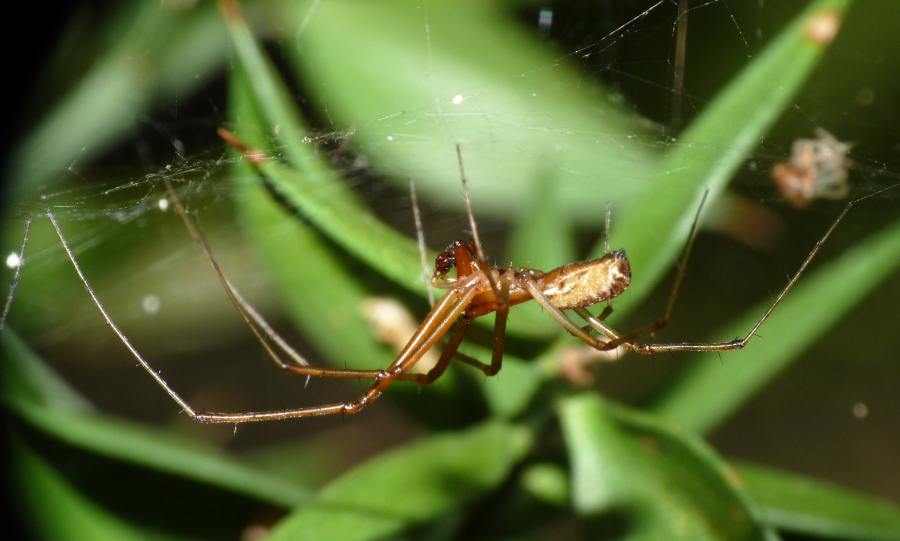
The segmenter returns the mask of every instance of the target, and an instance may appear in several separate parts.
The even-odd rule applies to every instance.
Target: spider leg
[[[372,386],[354,401],[341,402],[322,406],[259,412],[225,413],[204,413],[194,408],[171,387],[149,364],[115,323],[100,301],[80,267],[53,214],[48,209],[47,214],[76,273],[97,308],[106,322],[141,366],[192,419],[206,423],[235,423],[274,420],[315,416],[336,413],[356,413],[374,401],[396,380],[405,380],[429,383],[428,374],[406,374],[410,369],[445,335],[456,320],[460,318],[476,294],[475,279],[462,281],[444,295],[428,316],[398,357],[385,370],[353,370],[318,367],[300,364],[295,365],[279,362],[276,354],[273,358],[287,371],[309,376],[367,378],[376,380]],[[274,354],[271,346],[264,339],[262,332],[253,325],[259,316],[253,312],[248,314],[243,300],[228,284],[211,255],[207,251],[207,257],[216,269],[230,297],[267,350]],[[190,228],[193,235],[197,229]]]
[[[126,347],[140,364],[161,387],[166,391],[169,396],[193,418],[196,418],[196,413],[184,399],[174,391],[150,365],[143,358],[130,342],[126,336],[113,321],[99,300],[82,271],[76,260],[72,251],[64,237],[54,216],[48,209],[46,213],[58,236],[67,255],[74,267],[84,287],[105,320]]]
[[[468,330],[473,320],[464,315],[459,318],[457,327],[447,344],[445,346],[441,356],[437,362],[419,382],[423,384],[430,384],[442,375],[449,364],[450,360],[455,357],[459,358],[468,364],[476,363],[481,364],[476,361],[458,353],[458,349]]]
[[[589,330],[581,327],[551,302],[533,279],[529,278],[523,278],[523,284],[537,303],[552,317],[571,334],[580,339],[590,346],[601,351],[608,351],[614,349],[617,345],[610,345],[610,341],[605,341],[591,334]],[[591,327],[602,333],[611,340],[623,337],[619,333],[606,324],[602,319],[595,317],[582,307],[574,310],[589,323]],[[605,310],[603,315],[608,315]]]
[[[609,325],[605,323],[605,319],[610,315],[606,310],[599,316],[595,316],[586,308],[575,308],[574,311],[588,323],[588,328],[592,328],[601,332],[610,338],[609,344],[613,347],[620,345],[629,349],[625,344],[630,344],[637,338],[651,334],[663,328],[667,325],[669,320],[667,316],[659,320],[647,327],[633,332],[626,335],[622,335],[612,329]],[[639,344],[635,344],[635,347],[644,347]]]
[[[611,301],[607,301],[607,305],[601,313],[600,315],[594,316],[590,311],[585,308],[578,308],[574,309],[579,315],[588,324],[582,327],[582,329],[589,332],[594,326],[590,324],[590,320],[595,320],[603,322],[614,312]]]
[[[696,239],[700,217],[704,205],[709,192],[706,190],[704,192],[692,223],[684,249],[679,261],[675,282],[670,293],[666,307],[662,317],[651,325],[644,329],[629,334],[624,337],[612,340],[617,345],[620,343],[633,341],[635,339],[653,333],[666,327],[671,317],[677,297],[685,275],[689,259]],[[600,321],[605,320],[601,313]],[[585,320],[590,324],[592,318]],[[604,310],[603,314],[609,315]]]
[[[283,368],[289,372],[302,375],[325,377],[377,379],[384,378],[385,371],[391,371],[396,366],[402,366],[403,370],[391,376],[391,380],[411,381],[423,384],[430,384],[442,374],[463,338],[471,320],[461,316],[475,294],[471,289],[460,294],[458,289],[453,289],[444,294],[401,351],[395,361],[385,370],[371,370],[341,369],[326,367],[288,365]],[[460,320],[460,325],[438,362],[427,374],[406,373],[409,369],[447,333],[456,320]]]
[[[572,319],[561,310],[552,304],[533,280],[528,280],[524,283],[536,301],[561,325],[572,334],[590,346],[600,351],[608,351],[620,346],[629,351],[641,354],[651,354],[663,351],[718,351],[742,348],[753,334],[761,322],[751,331],[745,339],[719,343],[705,343],[691,344],[687,343],[673,344],[637,344],[630,339],[630,335],[623,335],[611,327],[601,319],[594,316],[584,308],[573,309],[589,323],[590,327],[602,333],[608,340],[602,340],[576,324]],[[637,333],[652,331],[646,329]]]
[[[490,271],[490,266],[486,259],[480,239],[473,211],[469,192],[467,179],[464,168],[460,145],[457,143],[456,148],[460,173],[460,178],[463,190],[471,230],[475,246],[475,254],[470,254],[471,258],[470,264],[477,270],[484,273],[488,281],[495,296],[498,300],[502,297],[496,281]]]
[[[413,178],[409,178],[410,199],[417,233],[417,239],[424,279],[428,296],[429,306],[434,306],[435,302],[435,298],[434,289],[431,283],[430,276],[430,269],[427,255],[427,251],[424,231]]]
[[[644,344],[631,344],[633,348],[628,348],[637,353],[650,354],[661,351],[721,351],[739,349],[743,348],[756,334],[761,325],[765,322],[806,270],[810,263],[833,232],[852,207],[853,202],[849,202],[838,216],[823,236],[815,245],[799,268],[774,300],[766,311],[744,337],[726,342],[708,343]],[[626,347],[625,342],[621,342],[622,347]],[[613,339],[614,343],[620,342]],[[625,336],[624,341],[629,339]]]
[[[483,371],[487,377],[497,374],[501,370],[505,343],[506,329],[509,310],[509,296],[510,284],[514,275],[513,271],[510,269],[501,277],[497,297],[497,308],[495,318],[494,337],[492,351],[492,358],[490,367],[484,367]],[[497,287],[492,283],[492,288],[496,291]]]
[[[575,308],[575,312],[585,319],[592,328],[600,332],[609,339],[605,341],[594,336],[574,322],[568,315],[552,304],[533,280],[526,280],[525,285],[536,301],[561,325],[572,334],[590,346],[600,351],[608,351],[620,346],[635,353],[644,354],[651,354],[663,351],[718,351],[742,348],[754,333],[762,321],[758,323],[745,339],[720,343],[711,343],[643,344],[635,343],[629,338],[633,335],[623,335],[611,327],[601,319],[594,316],[584,308]],[[649,333],[653,327],[631,334]]]
[[[363,379],[376,379],[381,371],[375,370],[345,369],[313,366],[291,347],[242,296],[227,278],[214,257],[206,236],[199,222],[191,218],[183,206],[169,179],[164,179],[165,186],[174,206],[175,211],[181,218],[188,232],[200,248],[226,292],[230,300],[269,356],[279,368],[287,372],[308,376]],[[395,379],[406,381],[418,381],[416,374],[402,374]],[[271,344],[272,342],[293,362],[288,362]]]
[[[509,292],[510,284],[514,274],[510,273],[502,275],[497,286],[501,296],[496,299],[498,307],[495,311],[494,337],[491,363],[487,364],[458,352],[458,348],[474,319],[464,315],[459,319],[457,328],[445,348],[441,357],[434,368],[427,374],[431,381],[440,376],[453,358],[478,369],[488,376],[496,375],[501,369],[505,344],[505,337],[509,308]]]
[[[230,300],[272,360],[283,370],[287,370],[293,365],[285,361],[271,345],[270,340],[274,342],[296,365],[309,366],[308,362],[287,344],[262,317],[258,312],[249,305],[225,276],[213,254],[207,238],[198,221],[192,220],[182,204],[171,182],[167,179],[162,179],[176,212],[182,220],[189,234],[200,248],[224,289]]]
[[[338,413],[357,413],[376,400],[392,383],[403,375],[432,347],[443,337],[452,325],[463,313],[475,294],[473,288],[462,290],[452,290],[444,295],[394,362],[386,370],[372,371],[375,381],[369,389],[355,400],[322,406],[265,412],[230,414],[224,413],[192,414],[194,418],[201,422],[216,423],[225,423],[275,420],[314,416]],[[425,382],[430,374],[418,374],[415,380]],[[295,367],[297,371],[316,367]]]

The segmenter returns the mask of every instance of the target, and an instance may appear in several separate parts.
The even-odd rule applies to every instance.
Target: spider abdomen
[[[607,254],[601,258],[579,263],[567,264],[536,278],[538,285],[553,305],[562,310],[590,306],[600,302],[614,298],[621,294],[630,285],[631,275],[630,264],[623,249]]]

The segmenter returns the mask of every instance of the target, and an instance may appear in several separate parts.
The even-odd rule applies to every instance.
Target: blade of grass
[[[900,510],[896,506],[850,490],[820,481],[747,463],[734,464],[763,521],[775,527],[805,535],[838,539],[867,541],[886,541],[900,538]]]
[[[21,498],[19,504],[27,510],[31,516],[29,524],[36,530],[27,533],[46,539],[79,541],[85,539],[113,539],[125,541],[146,539],[148,532],[139,530],[135,525],[111,513],[72,486],[50,463],[20,441],[14,440],[12,447],[12,459],[15,465],[10,480]]]

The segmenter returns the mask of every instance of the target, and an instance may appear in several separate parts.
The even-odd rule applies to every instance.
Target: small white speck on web
[[[153,294],[148,294],[143,298],[142,303],[142,308],[145,313],[150,314],[154,314],[158,313],[161,307],[161,300],[157,295]]]
[[[168,199],[164,197],[158,200],[157,205],[159,209],[160,210],[164,212],[168,210],[170,203]]]
[[[6,266],[11,269],[16,269],[22,265],[23,261],[18,253],[12,252],[7,256],[6,261]]]
[[[867,417],[869,412],[868,408],[866,404],[862,402],[858,402],[852,405],[852,412],[854,416],[858,419],[862,419]]]
[[[452,100],[453,105],[457,105],[461,104],[464,100],[463,96],[459,95],[456,95]]]

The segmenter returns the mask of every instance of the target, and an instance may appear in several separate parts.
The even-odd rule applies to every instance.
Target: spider
[[[853,204],[846,206],[767,310],[743,338],[725,342],[707,343],[639,343],[634,340],[666,327],[685,267],[682,263],[663,318],[648,327],[628,334],[621,333],[605,322],[612,311],[611,301],[627,288],[632,278],[630,265],[624,249],[609,251],[609,214],[607,210],[607,253],[598,259],[564,265],[548,272],[530,268],[492,268],[483,253],[473,214],[460,152],[457,145],[461,177],[473,238],[454,242],[436,258],[431,282],[433,286],[446,290],[390,365],[382,370],[367,370],[312,366],[290,348],[240,295],[223,274],[199,225],[186,211],[169,180],[163,179],[170,199],[189,233],[197,242],[234,305],[263,346],[283,371],[310,377],[351,378],[374,380],[370,388],[354,400],[319,406],[272,411],[229,413],[204,412],[192,407],[150,366],[108,314],[80,268],[53,214],[48,209],[47,214],[80,280],[103,317],[132,355],[180,407],[194,420],[205,423],[241,423],[359,412],[379,398],[394,381],[403,381],[430,384],[440,377],[454,358],[475,367],[490,377],[501,370],[507,318],[510,308],[533,299],[568,332],[597,350],[608,351],[619,347],[638,354],[678,351],[710,352],[741,349],[747,344],[796,282]],[[492,354],[490,364],[457,354],[457,350],[474,320],[495,312]],[[450,332],[455,323],[457,327],[450,335],[437,363],[425,373],[415,373],[410,370]],[[231,133],[225,138],[257,166],[264,154],[243,144]],[[696,232],[699,208],[681,260],[687,260]],[[600,315],[595,315],[587,308],[602,302],[608,303]],[[270,340],[283,350],[294,362],[286,362],[277,354]],[[582,327],[565,313],[570,309],[587,324]]]

